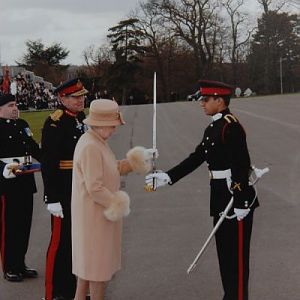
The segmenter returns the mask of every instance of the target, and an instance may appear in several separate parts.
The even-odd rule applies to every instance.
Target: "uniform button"
[[[209,140],[209,137],[205,138],[208,140]]]
[[[205,149],[205,153],[208,153],[207,149],[206,151]]]
[[[214,142],[210,144],[212,145],[213,147],[215,143]]]
[[[12,139],[12,136],[9,136],[9,139]]]
[[[8,120],[6,120],[7,123],[11,123],[10,122],[9,118]]]
[[[77,136],[72,137],[75,139],[77,139]]]
[[[204,147],[204,142],[202,144]]]
[[[24,142],[23,140],[23,144],[26,144],[25,140]]]
[[[21,134],[22,134],[22,131],[18,132]]]
[[[213,127],[213,124],[211,124],[210,127]]]

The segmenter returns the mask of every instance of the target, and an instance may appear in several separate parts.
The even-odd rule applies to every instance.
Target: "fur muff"
[[[146,157],[145,152],[146,149],[144,147],[140,146],[137,146],[129,150],[126,156],[128,160],[130,165],[135,172],[143,174],[147,174],[151,169],[151,162],[149,158],[150,157]]]
[[[129,208],[130,203],[130,199],[127,193],[123,191],[119,191],[115,193],[114,192],[114,196],[112,202],[109,207],[104,210],[104,216],[109,220],[114,222],[122,219],[122,217],[128,216],[130,212],[130,206]]]

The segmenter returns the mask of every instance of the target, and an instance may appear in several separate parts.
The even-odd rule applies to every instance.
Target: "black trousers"
[[[46,290],[45,295],[46,300],[52,300],[56,296],[62,296],[66,298],[74,298],[76,290],[76,277],[72,273],[72,259],[71,226],[71,215],[70,208],[63,207],[64,218],[55,217],[51,214],[51,225],[52,231],[51,238],[47,253],[46,263],[45,286]]]
[[[25,258],[28,248],[32,220],[33,206],[33,195],[32,193],[16,191],[11,191],[2,195],[1,194],[0,205],[0,247],[3,270],[5,272],[10,272],[19,273],[23,271],[25,267]]]
[[[241,221],[237,221],[237,219],[226,219],[219,228],[215,236],[218,257],[221,276],[224,292],[224,296],[223,300],[248,300],[249,263],[250,244],[253,220],[253,211],[251,211],[246,218]],[[214,225],[216,224],[219,218],[214,216]]]

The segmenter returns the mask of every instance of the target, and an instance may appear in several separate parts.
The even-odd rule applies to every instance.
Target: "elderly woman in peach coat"
[[[92,101],[89,115],[84,121],[90,128],[79,140],[75,150],[73,162],[72,216],[72,250],[73,272],[78,278],[75,300],[85,300],[87,291],[89,288],[92,300],[104,300],[105,285],[121,267],[121,247],[122,217],[129,215],[129,197],[124,191],[120,191],[120,176],[133,171],[140,173],[147,173],[150,168],[150,159],[153,155],[152,149],[146,149],[142,147],[135,147],[128,152],[126,159],[117,161],[107,141],[119,125],[124,124],[117,102],[110,100],[101,99]]]

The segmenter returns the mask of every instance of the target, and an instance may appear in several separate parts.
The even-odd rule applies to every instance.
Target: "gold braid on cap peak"
[[[59,121],[61,117],[63,114],[63,110],[59,109],[57,109],[57,110],[50,114],[50,118],[54,121]]]

